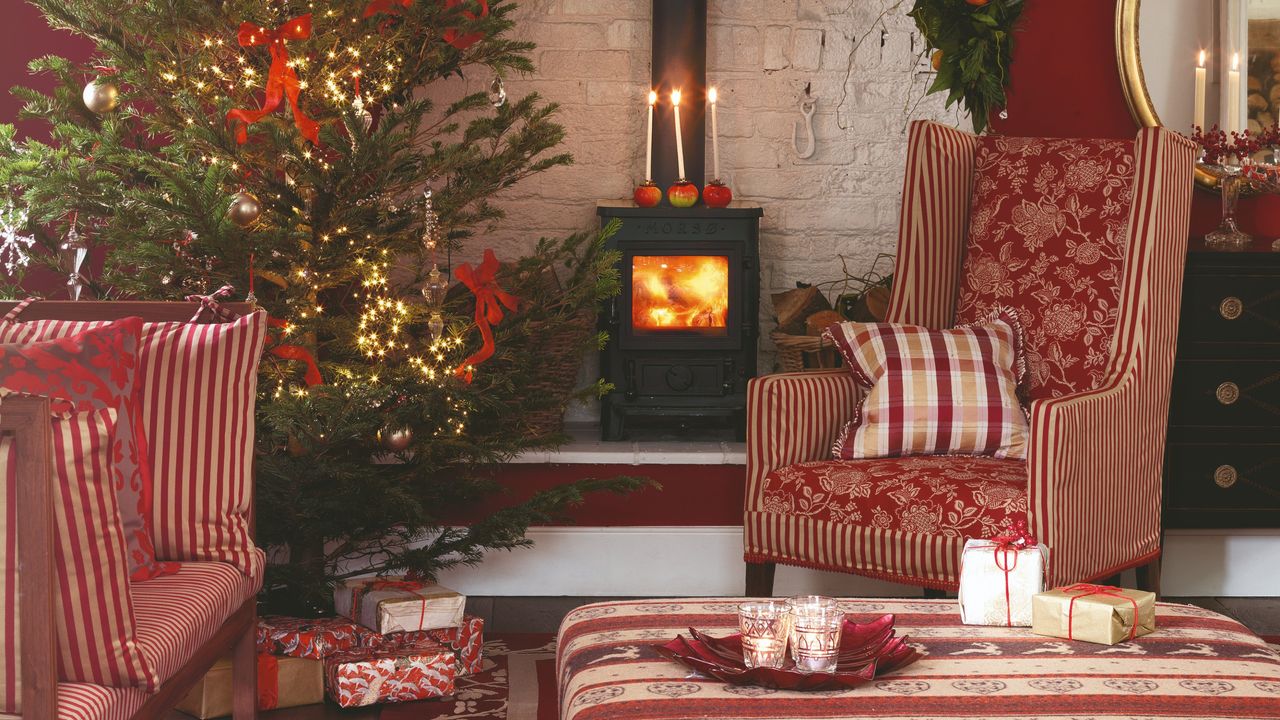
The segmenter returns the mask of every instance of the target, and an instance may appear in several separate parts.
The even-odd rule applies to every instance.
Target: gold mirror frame
[[[1116,39],[1117,62],[1123,92],[1132,117],[1140,127],[1158,127],[1162,125],[1147,88],[1141,62],[1139,31],[1139,14],[1142,0],[1118,0],[1116,14]],[[1205,189],[1216,190],[1218,186],[1218,179],[1198,166],[1195,172],[1196,185]]]

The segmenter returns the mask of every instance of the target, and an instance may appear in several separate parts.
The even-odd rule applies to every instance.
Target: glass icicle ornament
[[[438,341],[442,338],[445,324],[442,314],[438,311],[432,313],[428,322],[428,328],[432,341]]]
[[[488,94],[488,98],[493,107],[500,108],[506,104],[507,100],[507,93],[502,78],[499,76],[495,75],[489,86]]]
[[[88,248],[78,231],[74,219],[59,248],[60,259],[68,275],[66,283],[71,300],[79,301],[84,283],[81,270],[88,253]]]

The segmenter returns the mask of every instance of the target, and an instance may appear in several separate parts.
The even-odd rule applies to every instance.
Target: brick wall
[[[765,206],[762,241],[765,334],[771,327],[767,293],[793,287],[796,280],[815,282],[840,278],[838,255],[846,256],[851,270],[861,274],[879,252],[893,252],[908,122],[915,118],[935,118],[958,125],[963,119],[943,110],[939,98],[921,99],[931,78],[907,10],[911,2],[890,0],[709,0],[708,80],[720,88],[721,170],[737,197]],[[650,3],[645,0],[525,0],[518,11],[516,35],[537,43],[535,76],[509,78],[506,83],[512,97],[534,90],[563,106],[559,119],[568,131],[566,149],[576,157],[574,166],[554,170],[515,186],[500,199],[508,218],[465,250],[468,257],[491,245],[502,255],[520,254],[540,235],[557,236],[595,225],[594,199],[628,197],[644,166],[644,100],[650,77]],[[792,134],[806,86],[817,100],[815,118],[816,154],[799,160],[792,149]],[[767,339],[762,344],[762,371],[772,366]],[[467,84],[481,89],[490,78],[472,77]]]

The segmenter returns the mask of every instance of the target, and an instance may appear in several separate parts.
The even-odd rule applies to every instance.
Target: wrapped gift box
[[[400,643],[421,640],[431,640],[444,645],[454,651],[457,659],[457,676],[461,677],[479,672],[482,664],[483,636],[483,619],[475,616],[465,615],[461,624],[457,627],[405,633],[399,633],[383,636],[383,640],[393,643]]]
[[[320,660],[259,654],[258,659],[258,710],[268,710],[320,703],[324,701],[324,665]],[[215,663],[175,709],[202,720],[230,715],[232,711],[232,659],[227,657]]]
[[[335,588],[334,599],[336,612],[383,634],[418,631],[457,627],[462,623],[466,597],[440,585],[407,580],[401,577],[351,579]]]
[[[323,659],[336,652],[361,647],[367,644],[374,633],[344,618],[301,619],[278,616],[265,616],[259,619],[257,634],[257,649],[259,653],[314,659]]]
[[[453,695],[457,663],[454,652],[432,640],[418,640],[400,643],[386,642],[378,646],[346,651],[333,655],[325,661],[326,688],[330,698],[341,707],[348,708],[375,704],[413,701]]]
[[[1155,593],[1089,584],[1080,584],[1037,594],[1034,599],[1032,632],[1041,635],[1111,645],[1148,634],[1155,630]]]
[[[971,625],[1028,626],[1032,625],[1032,597],[1043,591],[1047,551],[1043,546],[1035,544],[1034,539],[1027,537],[1021,542],[1012,543],[1001,539],[969,539],[962,550],[958,599],[963,623]]]

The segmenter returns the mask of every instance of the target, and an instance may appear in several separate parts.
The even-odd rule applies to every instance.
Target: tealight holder
[[[788,603],[784,601],[763,600],[743,603],[738,607],[743,659],[746,668],[781,668],[786,658],[791,616]]]
[[[833,598],[818,596],[800,596],[791,599],[788,604],[791,614],[790,647],[797,671],[811,673],[835,673],[840,650],[841,632],[844,621],[844,615]]]

